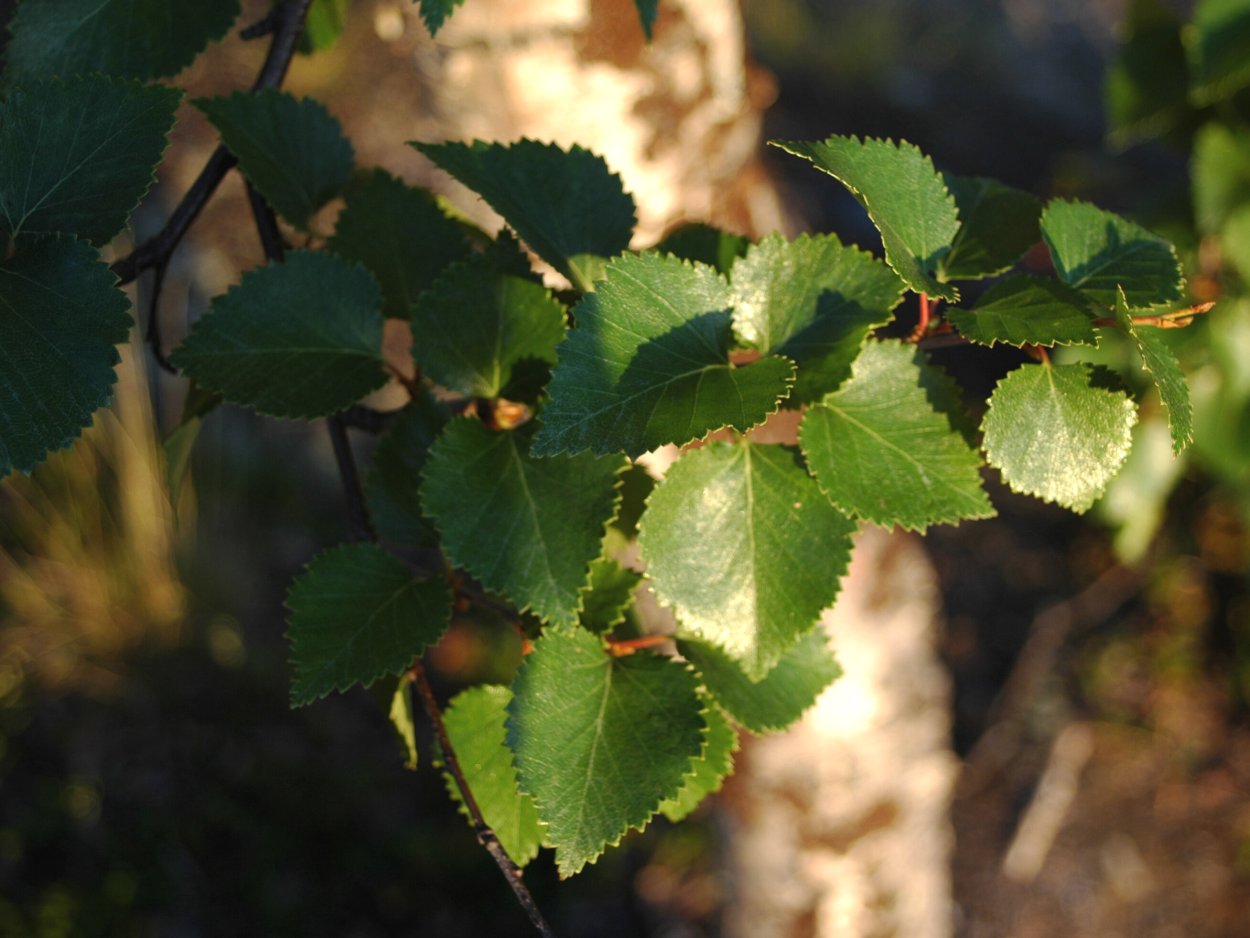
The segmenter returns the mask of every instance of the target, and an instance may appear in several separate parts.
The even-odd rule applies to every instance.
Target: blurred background
[[[1082,519],[991,485],[999,519],[932,531],[923,542],[940,579],[940,654],[952,677],[952,747],[962,764],[952,806],[954,935],[1235,937],[1250,930],[1250,323],[1236,200],[1250,201],[1250,149],[1241,138],[1248,102],[1235,96],[1202,113],[1140,114],[1103,94],[1108,70],[1127,68],[1121,46],[1131,12],[1136,35],[1164,36],[1146,68],[1167,77],[1170,32],[1191,15],[1193,3],[1045,0],[742,0],[753,86],[766,138],[807,139],[850,133],[910,139],[950,172],[996,177],[1039,196],[1081,197],[1140,219],[1180,247],[1195,299],[1220,299],[1214,311],[1176,340],[1195,392],[1197,441],[1185,460],[1172,460],[1157,403],[1146,396],[1132,461],[1095,511]],[[151,373],[141,350],[130,349],[114,405],[74,449],[0,485],[0,935],[518,935],[528,928],[431,767],[425,738],[418,772],[405,771],[383,709],[363,690],[290,711],[282,603],[288,581],[317,551],[343,538],[341,495],[323,429],[255,418],[226,407],[200,420],[189,472],[170,503],[162,438],[179,423],[184,389]],[[537,899],[562,936],[719,936],[726,895],[724,822],[715,803],[677,828],[658,821],[572,881],[560,884],[545,856],[526,872]],[[317,53],[295,62],[290,87],[326,98],[357,146],[358,161],[417,176],[399,116],[422,107],[402,70],[436,53],[406,0],[332,0],[318,4]],[[243,186],[232,176],[179,257],[163,298],[169,319],[184,324],[260,256],[253,231],[236,223]],[[876,233],[842,187],[776,150],[754,156],[797,224],[876,249]],[[516,649],[493,630],[464,624],[432,656],[440,694],[506,673]],[[216,142],[188,108],[173,141],[180,154],[134,222],[141,233],[156,229]],[[178,80],[198,96],[248,85],[264,50],[231,38]],[[1018,358],[949,350],[937,356],[980,401]],[[1026,816],[1051,827],[1029,839],[1018,836]],[[1229,180],[1224,210],[1203,190]]]

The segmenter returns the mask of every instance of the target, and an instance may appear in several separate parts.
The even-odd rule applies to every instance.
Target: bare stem
[[[499,842],[493,830],[485,821],[464,775],[449,739],[439,706],[431,688],[422,665],[419,660],[409,669],[427,715],[433,725],[446,767],[453,779],[472,820],[479,841],[491,855],[536,929],[546,938],[554,938],[554,933],[545,920],[524,883],[521,872]]]

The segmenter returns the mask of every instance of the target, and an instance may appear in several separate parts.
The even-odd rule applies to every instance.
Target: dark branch
[[[505,851],[490,826],[486,823],[456,756],[447,733],[439,706],[430,686],[423,667],[418,659],[410,670],[426,713],[432,724],[441,750],[444,763],[459,791],[463,802],[471,817],[478,840],[491,855],[536,929],[546,938],[554,938],[554,933],[545,920],[524,883],[521,872]]]
[[[284,260],[286,248],[272,208],[252,185],[248,182],[246,191],[266,261],[277,263]]]
[[[112,265],[112,269],[123,285],[133,282],[143,271],[168,263],[180,242],[203,209],[228,171],[237,164],[237,159],[223,146],[219,146],[210,157],[204,168],[158,234]],[[311,0],[289,0],[273,10],[278,22],[265,61],[252,90],[278,87],[284,79],[297,45]]]
[[[347,427],[361,430],[368,433],[375,434],[383,433],[394,423],[398,416],[399,411],[379,411],[372,408],[357,404],[346,409],[339,414],[343,422]]]
[[[148,316],[145,335],[145,340],[152,352],[154,358],[160,368],[170,374],[177,375],[178,371],[164,354],[159,314],[159,302],[167,269],[167,263],[161,263],[154,268],[152,281],[150,285],[151,294],[148,307]]]
[[[332,415],[326,420],[341,481],[346,495],[348,518],[348,533],[352,542],[377,541],[377,536],[370,519],[357,468],[344,422],[339,415]]]

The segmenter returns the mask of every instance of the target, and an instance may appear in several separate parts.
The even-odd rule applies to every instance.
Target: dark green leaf
[[[1028,344],[1048,346],[1078,344],[1097,345],[1090,301],[1079,291],[1059,281],[1019,275],[1006,278],[996,284],[978,300],[973,310],[951,309],[946,316],[960,333],[972,341],[991,346],[999,342],[1018,347]]]
[[[939,282],[933,275],[960,227],[955,201],[928,157],[912,144],[867,138],[862,140],[834,135],[822,142],[770,141],[773,145],[812,162],[816,167],[840,180],[862,205],[881,234],[887,262],[913,291],[957,302],[959,294],[953,286]]]
[[[622,566],[614,560],[600,558],[591,565],[589,582],[584,592],[580,621],[583,627],[595,633],[606,634],[625,620],[627,611],[634,601],[634,591],[642,580],[641,574]]]
[[[981,279],[1009,270],[1034,245],[1040,241],[1039,220],[1042,205],[1031,195],[991,179],[962,177],[944,172],[944,182],[955,199],[961,224],[948,253],[939,262],[938,275],[942,280]]]
[[[409,186],[382,170],[373,170],[361,177],[347,193],[346,202],[328,246],[335,253],[364,265],[379,281],[386,299],[385,314],[390,317],[407,319],[419,294],[431,285],[447,266],[468,256],[469,246],[458,222],[443,213],[432,196],[424,190]]]
[[[838,387],[849,376],[851,366],[871,330],[890,321],[902,294],[903,284],[889,267],[867,254],[843,245],[833,236],[800,237],[791,242],[772,234],[756,245],[734,266],[731,278],[735,329],[765,354],[781,354],[798,364],[798,379],[790,399],[796,403],[807,403]]]
[[[717,442],[688,453],[675,463],[652,495],[640,526],[639,541],[654,592],[678,614],[679,634],[697,637],[721,647],[752,679],[761,679],[817,620],[822,610],[832,605],[849,562],[854,524],[830,505],[790,448],[745,442],[734,445]]]
[[[541,428],[535,439],[535,453],[543,455],[590,450],[601,453],[623,450],[632,457],[667,443],[686,443],[727,425],[743,431],[763,421],[787,394],[794,371],[789,361],[773,355],[741,368],[728,363],[732,336],[729,286],[712,269],[664,255],[626,255],[613,262],[597,292],[584,296],[572,312],[576,326],[558,350],[559,361],[549,388],[550,401],[541,414]]]
[[[505,722],[512,693],[506,686],[481,685],[461,692],[454,697],[443,715],[447,733],[465,778],[482,815],[511,859],[522,868],[537,855],[546,834],[532,798],[520,792],[512,752],[507,748]],[[450,774],[444,771],[444,780],[451,797],[460,805],[462,813],[473,821],[463,803],[459,789]]]
[[[419,481],[430,447],[449,419],[446,409],[431,396],[423,393],[410,402],[380,440],[364,485],[369,512],[377,533],[385,542],[408,547],[432,546],[438,541],[433,526],[422,514],[419,493]]]
[[[1061,280],[1085,293],[1109,309],[1115,303],[1117,287],[1122,287],[1130,304],[1136,308],[1174,301],[1181,296],[1182,276],[1179,260],[1171,244],[1126,219],[1083,202],[1071,202],[1057,199],[1049,203],[1043,213],[1041,227],[1057,273]]]
[[[654,26],[658,12],[659,0],[635,0],[635,4],[637,8],[643,29],[648,40],[652,38]]]
[[[421,16],[431,34],[435,35],[447,19],[464,0],[417,0]]]
[[[313,213],[345,189],[350,181],[353,165],[353,147],[343,135],[338,121],[318,102],[310,98],[298,99],[284,92],[268,89],[252,93],[237,92],[227,97],[201,99],[194,102],[220,132],[224,144],[237,157],[243,173],[279,215],[297,227],[306,228]]]
[[[990,464],[999,469],[1012,490],[1060,504],[1079,513],[1087,510],[1100,495],[1128,453],[1137,409],[1124,393],[1094,386],[1091,366],[1084,364],[1066,365],[1026,365],[1008,374],[993,391],[983,425],[985,453]]]
[[[451,593],[445,579],[418,580],[401,561],[374,544],[356,544],[334,548],[316,557],[291,585],[286,600],[293,675],[291,695],[292,706],[304,706],[335,690],[343,691],[357,684],[369,685],[386,674],[401,674],[423,650],[441,636],[451,617]]]
[[[1115,310],[1116,320],[1124,331],[1135,343],[1145,369],[1153,378],[1167,412],[1174,454],[1180,454],[1193,439],[1193,411],[1184,374],[1175,354],[1167,344],[1158,328],[1135,323],[1122,295],[1118,298]]]
[[[284,262],[246,272],[241,283],[216,299],[171,360],[206,389],[217,391],[228,400],[271,416],[312,419],[338,412],[383,385],[381,295],[376,283],[367,271],[331,254],[300,251],[289,254]]]
[[[740,745],[737,730],[719,708],[712,706],[707,708],[706,717],[708,725],[707,740],[702,757],[695,760],[693,770],[685,778],[681,790],[675,797],[665,800],[658,810],[672,823],[679,822],[695,810],[707,797],[720,789],[725,778],[732,773],[734,765],[734,753],[738,751]]]
[[[517,675],[509,708],[507,744],[515,754],[520,788],[535,798],[540,819],[547,823],[549,840],[556,850],[556,863],[562,878],[576,873],[632,828],[642,828],[664,800],[676,797],[693,762],[704,749],[706,725],[694,675],[675,660],[643,652],[625,657],[609,657],[597,636],[580,629],[548,633],[538,640]]]
[[[500,271],[489,256],[477,255],[450,267],[417,301],[412,309],[413,356],[425,375],[438,384],[469,397],[495,398],[513,383],[514,370],[539,364],[555,365],[556,347],[565,336],[565,310],[546,288],[527,277],[512,276]]]
[[[828,648],[825,633],[818,627],[805,635],[762,680],[753,681],[730,659],[714,646],[703,642],[684,640],[678,643],[681,654],[693,664],[711,695],[733,718],[750,731],[759,734],[781,731],[796,722],[815,701],[821,692],[843,673]]]
[[[856,361],[850,382],[807,411],[800,430],[800,441],[812,473],[833,503],[846,512],[884,526],[898,525],[920,531],[932,524],[989,517],[994,513],[980,482],[980,459],[947,418],[933,409],[926,386],[928,367],[914,348],[894,341],[870,343]]]
[[[1124,23],[1122,42],[1108,69],[1104,86],[1104,100],[1112,143],[1122,149],[1137,141],[1167,133],[1178,124],[1186,112],[1189,71],[1182,36],[1182,23],[1175,13],[1159,0],[1131,0]]]
[[[1191,26],[1192,34],[1189,46],[1191,71],[1190,94],[1195,104],[1206,105],[1227,97],[1250,83],[1250,6],[1243,0],[1201,0],[1195,8]]]
[[[5,48],[5,79],[14,84],[48,75],[70,76],[97,73],[142,80],[173,76],[187,66],[209,42],[222,38],[239,14],[239,0],[197,0],[172,7],[168,0],[22,0],[10,26],[12,38]]]
[[[577,146],[567,151],[553,145],[523,139],[510,145],[482,143],[411,144],[437,165],[481,196],[541,258],[563,273],[578,290],[588,291],[602,274],[605,261],[628,248],[635,222],[635,206],[618,176],[611,172],[602,158]]]
[[[40,81],[12,90],[0,106],[0,235],[74,234],[100,246],[125,226],[130,214],[151,185],[181,94],[174,89],[95,76],[87,78]]]
[[[116,278],[87,244],[69,239],[48,239],[31,241],[0,265],[0,479],[15,468],[28,473],[52,451],[68,446],[91,421],[94,412],[109,401],[116,378],[114,366],[121,360],[115,346],[127,338],[130,323],[128,298],[115,288]]]
[[[625,465],[621,458],[565,457],[538,460],[530,455],[530,427],[496,433],[475,420],[452,421],[431,449],[420,490],[423,509],[442,534],[443,547],[453,563],[474,575],[486,588],[504,594],[523,611],[531,610],[545,621],[568,625],[576,624],[591,562],[599,556],[604,530],[614,514],[617,501],[616,478]]]
[[[671,254],[684,260],[697,261],[712,267],[725,276],[729,274],[737,259],[745,255],[750,247],[751,241],[743,236],[730,233],[704,223],[689,223],[679,227],[664,237],[654,248],[657,253]]]

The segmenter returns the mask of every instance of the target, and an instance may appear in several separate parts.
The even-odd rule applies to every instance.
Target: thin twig
[[[348,525],[349,538],[354,542],[377,541],[377,536],[368,513],[359,476],[344,422],[339,415],[332,415],[326,420],[340,477],[347,497]]]
[[[237,159],[223,146],[218,146],[159,233],[111,265],[122,286],[132,282],[145,270],[168,263],[183,237],[198,217],[228,171],[237,164]],[[285,76],[298,43],[311,0],[289,0],[274,10],[278,23],[264,63],[252,89],[278,88]]]
[[[339,413],[344,425],[350,428],[358,429],[371,434],[380,434],[388,430],[398,417],[399,411],[380,411],[364,405],[356,404]]]
[[[281,262],[285,258],[286,246],[283,240],[272,208],[249,181],[246,188],[247,195],[265,257],[271,263]]]
[[[148,316],[145,334],[145,340],[152,352],[154,358],[160,368],[170,374],[177,375],[178,371],[164,353],[159,314],[159,302],[168,265],[167,263],[161,263],[154,266],[152,281],[150,285],[151,294],[148,306]]]
[[[472,819],[475,832],[479,841],[491,855],[536,929],[546,938],[554,938],[554,933],[543,917],[524,882],[521,872],[499,842],[492,828],[486,823],[456,756],[445,727],[440,708],[419,659],[410,670],[427,716],[433,725],[446,768],[451,775],[460,793],[462,800]]]

